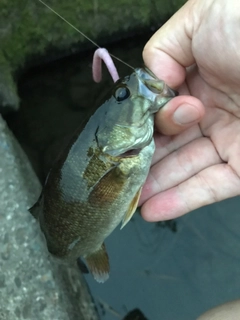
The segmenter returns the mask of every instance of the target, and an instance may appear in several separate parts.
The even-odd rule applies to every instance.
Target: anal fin
[[[138,203],[141,193],[142,187],[141,187],[136,194],[132,200],[132,202],[131,202],[127,212],[126,213],[122,221],[122,224],[121,229],[129,222],[135,212],[137,208]]]
[[[108,255],[106,251],[105,246],[106,245],[102,244],[101,248],[97,251],[86,257],[85,257],[88,267],[96,281],[102,283],[106,281],[109,277],[110,268]]]

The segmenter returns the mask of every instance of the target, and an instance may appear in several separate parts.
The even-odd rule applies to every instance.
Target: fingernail
[[[183,104],[178,107],[173,115],[173,120],[176,124],[185,125],[190,124],[193,122],[197,121],[200,117],[199,111],[198,110],[195,106],[188,104]]]

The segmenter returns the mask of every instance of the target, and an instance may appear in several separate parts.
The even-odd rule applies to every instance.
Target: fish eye
[[[130,96],[130,90],[126,87],[119,87],[115,90],[114,95],[115,99],[119,102],[120,102],[126,99]]]

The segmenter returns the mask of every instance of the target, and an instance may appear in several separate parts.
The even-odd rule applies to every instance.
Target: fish
[[[116,81],[102,103],[91,117],[81,132],[76,134],[71,142],[54,164],[48,175],[39,199],[30,211],[39,222],[42,231],[46,239],[48,250],[53,256],[69,262],[76,261],[79,257],[83,258],[96,281],[103,282],[108,279],[110,268],[108,255],[105,248],[104,241],[122,221],[122,228],[127,224],[136,210],[142,187],[148,174],[155,147],[153,135],[154,129],[154,114],[160,110],[166,103],[176,95],[175,91],[167,86],[164,81],[160,80],[148,69],[144,67],[135,69],[131,74]]]
[[[67,146],[56,160],[48,175],[38,200],[29,210],[38,221],[47,243],[48,251],[54,256],[64,262],[71,263],[77,261],[81,267],[82,263],[79,257],[84,259],[95,280],[103,284],[109,277],[110,265],[104,241],[122,221],[121,229],[128,223],[136,210],[143,185],[148,174],[155,149],[153,134],[154,130],[154,114],[160,110],[166,103],[179,93],[169,87],[146,67],[140,68],[134,68],[99,46],[41,0],[38,0],[90,41],[99,48],[95,53],[93,61],[93,77],[97,83],[101,79],[99,60],[104,60],[115,82],[90,119],[80,125]],[[111,56],[129,66],[133,71],[130,75],[120,78],[110,57]],[[95,68],[99,72],[94,72]]]

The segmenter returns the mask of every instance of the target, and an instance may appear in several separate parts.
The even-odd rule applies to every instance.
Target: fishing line
[[[46,3],[41,0],[37,0],[41,3],[51,11],[55,14],[66,23],[70,26],[76,31],[88,40],[94,45],[99,48],[102,48],[99,45],[82,32],[67,20],[52,8],[46,4]],[[134,68],[130,65],[114,55],[110,53],[109,53],[113,58],[124,64],[130,68],[134,70]]]

